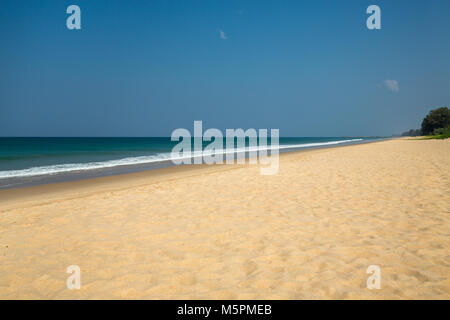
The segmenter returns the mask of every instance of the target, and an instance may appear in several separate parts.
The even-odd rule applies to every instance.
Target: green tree
[[[428,115],[423,119],[421,127],[422,134],[426,135],[433,134],[435,129],[444,128],[450,126],[450,110],[446,107],[442,107],[430,111]]]

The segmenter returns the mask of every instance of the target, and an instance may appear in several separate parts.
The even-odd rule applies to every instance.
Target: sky
[[[398,0],[394,1],[364,0],[267,1],[199,0],[186,1],[40,0],[0,0],[0,136],[170,136],[175,128],[185,128],[193,132],[193,120],[203,120],[203,129],[250,128],[277,128],[282,136],[368,136],[397,134],[412,128],[419,128],[422,120],[429,110],[450,105],[450,0],[415,1]],[[81,30],[69,30],[66,25],[67,7],[74,4],[81,8]],[[374,4],[381,8],[381,30],[369,30],[366,25],[367,7]]]

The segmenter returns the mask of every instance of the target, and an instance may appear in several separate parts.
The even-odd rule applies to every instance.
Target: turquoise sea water
[[[172,148],[179,142],[170,141],[170,137],[152,137],[148,138],[0,138],[0,187],[13,186],[30,183],[30,181],[38,181],[45,183],[45,177],[65,175],[77,175],[81,177],[83,173],[91,176],[95,172],[95,176],[120,173],[122,168],[127,168],[127,172],[131,172],[133,167],[143,169],[152,169],[151,165],[156,166],[163,163],[170,164]],[[374,140],[370,138],[305,137],[279,138],[280,152],[312,148],[332,146],[364,142]],[[205,146],[211,142],[203,142]],[[270,140],[266,143],[270,145]]]

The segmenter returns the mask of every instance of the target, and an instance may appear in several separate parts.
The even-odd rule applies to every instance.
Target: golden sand
[[[63,299],[93,298],[200,299],[351,299],[355,298],[384,299],[450,299],[450,140],[410,140],[401,139],[368,144],[286,154],[281,156],[279,174],[262,177],[257,166],[189,166],[67,183],[0,191],[0,298]],[[71,290],[66,288],[66,267],[77,264],[81,269],[81,290]],[[368,265],[378,265],[381,269],[381,289],[369,290],[366,285]]]

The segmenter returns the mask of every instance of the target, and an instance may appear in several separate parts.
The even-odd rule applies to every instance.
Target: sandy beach
[[[7,299],[244,299],[450,299],[450,140],[427,140],[398,139],[367,144],[281,154],[278,175],[261,176],[258,166],[186,166],[72,182],[0,191],[0,299]],[[81,270],[81,290],[69,290],[66,286],[66,267],[77,264]],[[378,265],[381,269],[381,289],[368,290],[366,269],[371,265]]]

